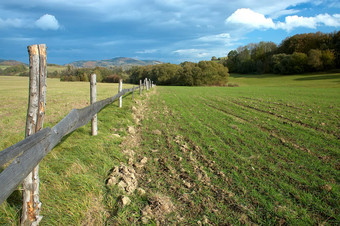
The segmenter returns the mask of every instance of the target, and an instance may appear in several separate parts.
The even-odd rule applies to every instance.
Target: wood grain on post
[[[28,46],[29,60],[30,67],[29,72],[29,99],[26,122],[25,136],[27,137],[37,132],[42,129],[45,112],[46,96],[46,80],[47,76],[46,51],[46,44],[41,44],[37,45]],[[39,165],[37,165],[29,175],[23,180],[23,207],[21,219],[21,225],[38,225],[42,218],[39,214],[40,213],[41,203],[39,200]]]
[[[91,74],[90,83],[90,103],[91,105],[95,103],[96,101],[97,94],[96,83],[96,74]],[[92,119],[91,122],[92,137],[97,135],[97,114],[95,114]]]
[[[123,84],[122,79],[120,79],[119,82],[118,93],[122,91],[122,88]],[[123,96],[119,97],[119,106],[121,109],[122,105],[122,97]]]
[[[139,93],[141,96],[142,92],[142,82],[143,81],[139,80]]]

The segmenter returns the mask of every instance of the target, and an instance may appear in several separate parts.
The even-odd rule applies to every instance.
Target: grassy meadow
[[[132,224],[181,224],[185,225],[208,224],[226,224],[309,225],[313,224],[336,225],[340,224],[339,211],[340,188],[339,184],[340,156],[340,74],[314,74],[286,76],[262,75],[251,76],[231,75],[230,82],[236,83],[241,87],[157,87],[141,97],[137,94],[134,102],[130,96],[125,97],[122,110],[114,103],[99,112],[99,135],[91,138],[89,125],[76,130],[60,143],[41,163],[41,179],[42,225],[72,225],[87,224],[91,225]],[[2,104],[0,108],[0,150],[23,139],[27,104],[28,78],[0,77],[0,98]],[[89,84],[80,82],[68,83],[49,78],[48,83],[45,126],[53,126],[73,108],[81,108],[89,104]],[[117,187],[109,188],[105,186],[105,181],[112,168],[124,162],[128,166],[129,158],[123,154],[125,147],[121,145],[132,137],[127,130],[128,126],[135,126],[139,143],[132,147],[137,163],[133,165],[138,173],[138,186],[146,191],[146,195],[130,194],[131,204],[125,207],[119,207],[117,199],[122,193]],[[16,225],[19,220],[21,200],[17,190],[0,208],[0,225]],[[111,96],[118,91],[114,84],[98,84],[98,100]],[[137,101],[142,104],[142,120],[137,125],[131,112]],[[154,196],[167,197],[159,200],[170,200],[171,205],[155,206]],[[138,166],[137,162],[146,157],[147,161],[143,167]],[[157,214],[160,209],[164,215]]]

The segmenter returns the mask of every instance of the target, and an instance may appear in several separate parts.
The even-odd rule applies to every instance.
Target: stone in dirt
[[[140,162],[142,164],[146,164],[148,159],[146,158],[148,157],[143,157]]]
[[[138,188],[137,191],[140,196],[144,196],[146,193],[144,189],[140,188]]]
[[[174,211],[175,209],[174,205],[172,203],[170,198],[166,196],[159,194],[157,194],[148,199],[150,204],[143,208],[141,212],[144,217],[149,218],[155,219],[160,221],[164,220],[166,215]]]
[[[136,131],[134,127],[132,126],[128,126],[128,133],[131,134],[136,134]]]
[[[156,135],[161,135],[163,133],[161,131],[157,129],[158,130],[153,130],[152,133]]]
[[[124,207],[130,204],[131,202],[130,198],[126,196],[125,197],[124,195],[120,197],[120,202],[123,207]]]
[[[133,193],[136,189],[138,184],[137,179],[135,175],[135,171],[132,167],[128,167],[124,165],[123,165],[119,167],[117,166],[115,167],[110,175],[108,180],[107,183],[108,186],[117,185],[123,191],[129,194]]]

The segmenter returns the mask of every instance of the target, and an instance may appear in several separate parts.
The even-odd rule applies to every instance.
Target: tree
[[[328,49],[327,50],[323,50],[321,54],[321,59],[323,64],[323,68],[326,69],[330,69],[334,68],[335,64],[335,56],[333,52]]]
[[[316,71],[323,69],[322,56],[322,52],[320,50],[316,49],[311,49],[308,54],[308,65],[313,69]]]

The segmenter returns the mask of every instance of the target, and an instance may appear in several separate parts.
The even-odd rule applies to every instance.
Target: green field
[[[339,212],[340,188],[339,184],[340,156],[340,89],[339,74],[318,75],[285,76],[261,75],[247,77],[239,75],[231,75],[230,82],[236,83],[241,87],[157,87],[141,97],[137,95],[134,102],[128,95],[121,110],[114,104],[105,108],[99,115],[99,135],[91,138],[89,124],[70,135],[41,162],[41,193],[43,225],[114,224],[176,224],[229,224],[304,225],[317,224],[336,225],[340,223]],[[27,78],[0,77],[0,97],[3,104],[0,110],[0,149],[5,148],[23,138],[27,102]],[[52,126],[74,107],[82,107],[89,103],[89,83],[61,83],[57,80],[49,79],[48,88],[45,125]],[[105,182],[113,167],[123,164],[133,166],[137,172],[138,186],[146,191],[145,196],[135,192],[128,195],[132,202],[126,207],[119,206],[119,196],[124,194],[117,186],[107,187]],[[20,213],[20,192],[15,192],[0,208],[0,224],[17,224]],[[99,84],[99,93],[102,99],[115,93],[117,89],[110,84]],[[135,154],[132,165],[128,157],[122,153],[132,149]],[[129,135],[128,126],[133,126],[137,132]],[[145,156],[148,160],[143,166],[139,164]]]

